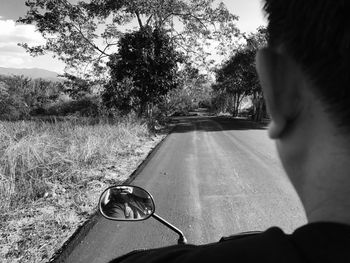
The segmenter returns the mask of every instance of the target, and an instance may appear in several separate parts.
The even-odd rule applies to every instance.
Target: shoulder
[[[227,238],[222,242],[212,244],[208,246],[200,246],[198,250],[204,260],[207,259],[214,260],[217,256],[221,260],[229,258],[234,258],[238,262],[301,262],[297,252],[290,239],[290,236],[285,234],[282,230],[276,227],[273,227],[264,232],[257,234],[244,233]],[[212,255],[216,253],[216,256]],[[208,260],[203,262],[209,262]]]
[[[308,262],[329,262],[346,263],[350,262],[350,225],[327,222],[319,222],[317,223],[312,223],[299,228],[292,235],[293,242],[299,251],[306,258]]]
[[[259,234],[251,235],[241,235],[236,237],[231,237],[223,242],[216,243],[198,246],[190,245],[178,245],[159,249],[149,250],[128,255],[124,261],[113,261],[116,262],[154,262],[152,263],[165,262],[218,262],[229,259],[233,259],[237,262],[301,262],[297,257],[293,247],[287,236],[278,228],[272,228]]]

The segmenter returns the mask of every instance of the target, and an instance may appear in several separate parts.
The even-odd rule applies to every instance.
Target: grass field
[[[162,136],[154,136],[149,133],[146,124],[131,118],[126,118],[113,123],[100,121],[92,124],[89,119],[64,121],[50,123],[41,121],[5,122],[0,122],[0,225],[1,229],[0,238],[0,257],[6,262],[46,262],[51,256],[86,218],[95,210],[99,194],[107,185],[122,183],[160,140]]]

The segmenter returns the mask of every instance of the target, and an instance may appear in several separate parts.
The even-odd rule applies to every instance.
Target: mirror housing
[[[150,193],[140,187],[128,185],[121,185],[117,186],[112,186],[106,189],[101,195],[99,201],[99,210],[104,217],[110,220],[121,221],[139,221],[146,220],[154,214],[155,209],[155,205],[152,197]]]

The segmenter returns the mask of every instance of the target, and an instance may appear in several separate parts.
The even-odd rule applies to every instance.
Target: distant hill
[[[0,67],[0,75],[10,75],[8,76],[15,75],[21,75],[32,78],[33,79],[39,78],[46,79],[54,81],[59,81],[63,79],[58,77],[58,73],[51,71],[38,68],[8,68]]]

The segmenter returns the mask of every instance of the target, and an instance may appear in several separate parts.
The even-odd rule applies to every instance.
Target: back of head
[[[273,48],[281,48],[299,64],[302,70],[312,83],[314,93],[321,99],[327,111],[335,121],[336,124],[347,132],[350,131],[350,29],[350,1],[340,0],[265,0],[265,4],[264,8],[269,20],[268,30],[269,46]]]

